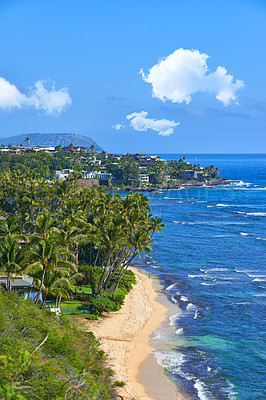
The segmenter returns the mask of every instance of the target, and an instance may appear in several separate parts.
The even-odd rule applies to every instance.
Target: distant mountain
[[[10,145],[15,146],[21,144],[24,146],[33,145],[39,145],[37,146],[46,145],[55,146],[59,145],[64,146],[68,146],[71,142],[75,146],[83,146],[89,148],[93,145],[95,146],[95,151],[102,151],[103,149],[95,142],[91,138],[84,136],[76,134],[64,133],[29,133],[27,134],[23,134],[14,136],[7,138],[0,138],[0,145],[2,144],[6,146],[10,144]],[[30,140],[27,145],[24,139],[28,137]]]

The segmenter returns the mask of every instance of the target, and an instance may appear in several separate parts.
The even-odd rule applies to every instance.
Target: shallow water
[[[266,155],[188,155],[186,160],[205,165],[213,164],[220,169],[222,177],[234,180],[234,185],[227,187],[205,187],[193,189],[174,190],[161,193],[146,193],[154,214],[163,218],[166,225],[163,234],[156,235],[152,257],[147,257],[144,264],[148,270],[160,276],[165,285],[165,293],[173,303],[181,306],[182,314],[171,316],[168,326],[156,332],[153,341],[158,362],[165,367],[165,372],[176,385],[184,388],[198,400],[262,400],[266,398],[265,374],[266,352],[265,340],[266,328],[265,324],[266,310],[266,280],[265,257],[266,233]],[[179,159],[171,155],[162,155],[164,159]]]

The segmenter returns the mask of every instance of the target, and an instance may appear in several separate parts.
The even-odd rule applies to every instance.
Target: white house
[[[55,177],[61,179],[67,179],[69,177],[70,173],[73,173],[74,171],[70,169],[64,169],[61,171],[55,171]]]
[[[149,175],[147,174],[139,174],[139,181],[142,183],[149,183]]]
[[[86,179],[96,179],[107,180],[112,179],[112,174],[110,173],[101,173],[96,171],[90,172],[82,170],[83,178]]]

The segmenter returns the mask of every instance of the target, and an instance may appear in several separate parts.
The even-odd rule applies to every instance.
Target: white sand
[[[93,332],[96,337],[101,343],[101,349],[105,351],[109,356],[109,364],[115,372],[115,380],[123,381],[127,384],[122,388],[118,388],[118,393],[126,400],[172,400],[185,398],[175,391],[169,380],[163,375],[161,367],[157,364],[152,353],[152,347],[147,341],[152,335],[154,329],[158,329],[167,316],[168,308],[156,301],[158,293],[153,286],[153,279],[139,272],[134,267],[134,272],[136,276],[137,283],[131,291],[126,297],[125,302],[121,310],[117,312],[108,314],[98,321],[90,321],[84,320],[80,321],[85,329]],[[141,365],[145,367],[143,373],[143,368],[139,369]]]

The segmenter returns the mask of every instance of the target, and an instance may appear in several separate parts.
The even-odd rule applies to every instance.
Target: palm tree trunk
[[[57,307],[58,308],[60,309],[61,312],[61,306],[60,305],[62,297],[60,294]]]
[[[35,303],[37,304],[40,298],[42,290],[42,288],[45,276],[46,271],[46,267],[43,271],[42,277],[40,285],[37,296],[36,295]]]
[[[100,250],[101,249],[98,249],[97,254],[95,259],[94,266],[95,267],[99,256]]]
[[[12,289],[11,288],[10,285],[11,287],[10,282],[10,272],[8,269],[7,280],[7,284],[6,288],[8,292]]]
[[[106,258],[106,261],[103,272],[101,276],[97,291],[96,295],[100,294],[103,287],[104,282],[107,274],[108,272],[108,266],[110,259],[112,251],[112,249],[110,249]]]
[[[47,289],[46,291],[45,289],[45,294],[44,294],[42,303],[40,308],[42,309],[46,300],[48,293]]]

